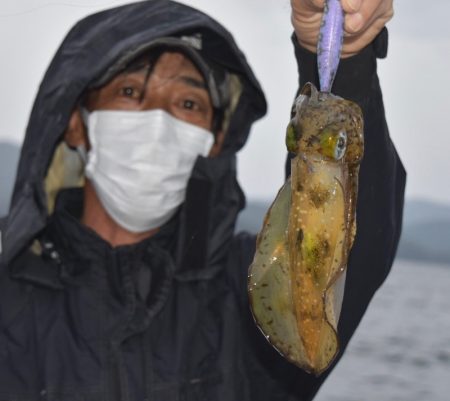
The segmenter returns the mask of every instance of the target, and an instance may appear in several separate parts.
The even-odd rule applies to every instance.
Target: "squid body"
[[[279,192],[274,202],[267,213],[262,229],[257,238],[257,250],[249,270],[248,287],[250,303],[255,321],[270,343],[287,359],[308,372],[318,375],[329,366],[339,351],[337,328],[343,296],[347,261],[356,231],[355,217],[359,164],[363,155],[363,119],[359,105],[325,92],[320,92],[309,82],[302,90],[295,103],[293,118],[287,128],[286,142],[289,151],[296,154],[291,161],[291,176]]]

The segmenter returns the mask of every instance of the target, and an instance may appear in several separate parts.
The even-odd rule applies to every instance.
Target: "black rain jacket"
[[[316,378],[287,363],[268,343],[256,327],[250,314],[246,292],[247,271],[255,248],[255,236],[247,234],[234,235],[235,218],[244,205],[244,196],[236,181],[235,152],[245,143],[251,124],[265,113],[266,105],[262,91],[242,54],[227,31],[207,16],[186,6],[164,0],[154,0],[124,6],[93,15],[81,21],[70,31],[53,60],[41,84],[28,125],[9,214],[1,223],[0,290],[0,401],[248,401],[295,401],[312,399],[326,375]],[[74,156],[60,141],[71,113],[83,91],[123,54],[157,37],[176,34],[180,32],[201,33],[211,55],[229,68],[240,81],[241,89],[230,123],[224,152],[215,159],[199,158],[189,182],[186,201],[177,214],[157,235],[138,244],[113,248],[77,221],[82,209],[82,177],[76,176]],[[357,326],[371,298],[388,273],[393,260],[400,232],[405,174],[388,134],[376,71],[376,57],[384,54],[387,39],[385,31],[377,40],[358,55],[341,63],[333,92],[360,103],[364,111],[366,151],[361,170],[358,211],[358,234],[350,257],[344,301],[339,330],[343,350]],[[301,85],[308,80],[317,83],[315,56],[296,46]]]

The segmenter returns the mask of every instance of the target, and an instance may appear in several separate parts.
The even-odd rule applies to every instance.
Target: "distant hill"
[[[5,215],[8,211],[16,170],[20,152],[20,147],[19,145],[7,142],[0,142],[0,217]]]
[[[424,200],[414,200],[406,202],[405,206],[404,221],[402,236],[398,252],[398,256],[402,258],[429,261],[450,264],[450,205],[445,205]]]
[[[256,200],[247,200],[247,204],[246,207],[239,215],[236,226],[236,231],[247,231],[251,233],[258,233],[261,229],[264,217],[271,203],[270,201]]]
[[[445,205],[425,200],[415,199],[406,201],[405,207],[403,229],[398,251],[397,257],[407,259],[428,261],[438,263],[450,264],[450,205]],[[249,200],[246,209],[240,214],[237,225],[237,231],[243,230],[255,233],[260,231],[264,216],[270,205],[270,201],[255,201]]]

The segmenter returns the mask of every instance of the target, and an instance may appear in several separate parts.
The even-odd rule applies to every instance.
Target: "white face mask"
[[[157,109],[146,111],[95,111],[85,116],[91,148],[89,152],[85,172],[86,176],[90,179],[103,206],[111,217],[122,227],[132,232],[144,232],[161,226],[171,218],[185,198],[187,184],[198,155],[207,156],[214,142],[214,137],[212,133],[202,128],[175,118],[165,111]]]

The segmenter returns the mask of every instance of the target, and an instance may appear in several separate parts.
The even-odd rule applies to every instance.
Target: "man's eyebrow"
[[[184,75],[177,77],[177,80],[187,84],[188,85],[193,87],[207,90],[207,86],[205,82],[203,80],[191,77],[192,76],[182,76]]]

